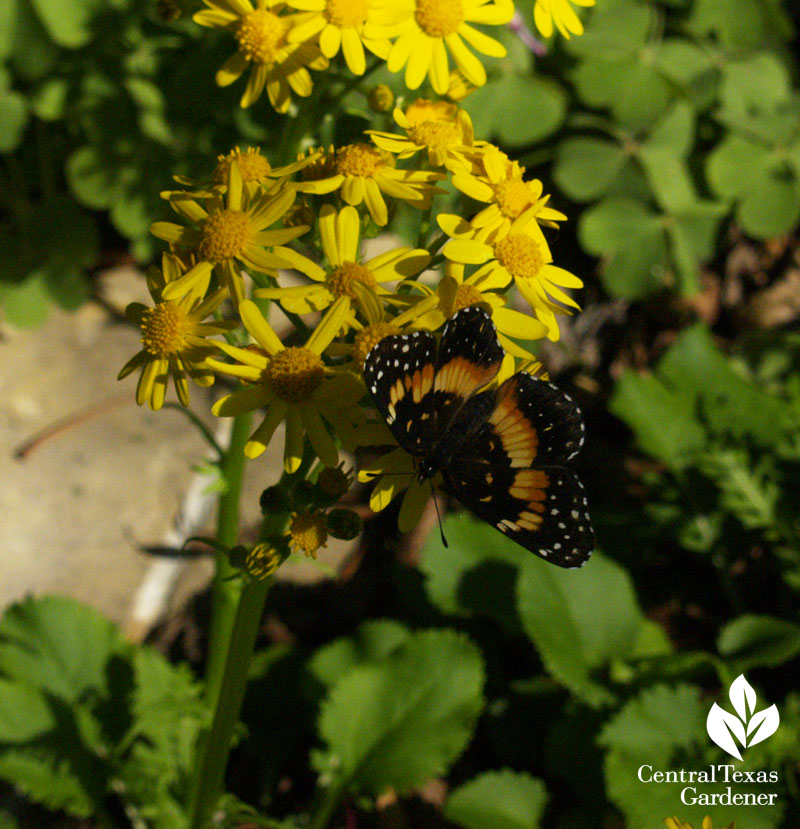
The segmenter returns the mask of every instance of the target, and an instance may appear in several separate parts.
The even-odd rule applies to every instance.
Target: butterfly
[[[577,454],[583,444],[585,432],[581,412],[570,396],[551,383],[521,371],[494,388],[485,389],[498,374],[505,355],[489,313],[474,304],[458,311],[446,324],[438,346],[434,335],[426,331],[386,336],[369,351],[364,366],[364,378],[372,400],[400,446],[414,457],[419,483],[440,474],[445,488],[469,510],[530,551],[559,566],[569,568],[583,566],[593,550],[594,536],[583,487],[574,472],[563,465]]]

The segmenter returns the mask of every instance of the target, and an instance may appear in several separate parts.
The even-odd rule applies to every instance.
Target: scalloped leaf
[[[539,829],[542,815],[546,806],[547,792],[543,782],[526,773],[506,769],[498,771],[487,771],[451,792],[442,810],[446,819],[465,829]]]
[[[320,735],[327,745],[327,753],[314,759],[317,768],[336,779],[336,785],[375,795],[390,787],[400,792],[406,792],[433,776],[443,774],[466,747],[483,705],[484,664],[479,650],[466,636],[451,630],[432,630],[416,633],[402,646],[381,661],[356,667],[335,684],[322,706],[319,724]]]

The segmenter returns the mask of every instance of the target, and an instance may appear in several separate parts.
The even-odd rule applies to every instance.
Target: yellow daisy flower
[[[399,108],[395,109],[393,115],[395,121],[405,132],[405,136],[392,133],[371,130],[365,131],[377,146],[396,155],[400,160],[411,157],[421,150],[426,149],[429,165],[436,167],[442,166],[450,159],[460,160],[464,153],[471,150],[474,140],[474,134],[471,120],[467,112],[447,102],[439,102],[447,107],[447,114],[440,118],[437,112],[432,118],[423,119],[416,115],[419,108],[411,109],[412,117]]]
[[[364,263],[359,263],[360,219],[355,207],[347,206],[337,212],[333,205],[324,205],[321,209],[318,223],[323,251],[331,268],[327,271],[316,265],[305,272],[315,283],[297,287],[257,289],[254,293],[255,297],[275,299],[288,311],[301,314],[326,308],[338,298],[345,298],[349,306],[358,299],[356,282],[377,295],[389,293],[382,284],[414,277],[424,269],[430,260],[430,254],[424,250],[406,247],[396,248],[379,255]]]
[[[141,406],[147,403],[152,410],[157,411],[163,406],[168,382],[171,374],[179,401],[186,407],[189,403],[187,375],[198,385],[206,387],[214,383],[214,373],[205,358],[217,351],[216,345],[205,338],[222,334],[238,325],[236,321],[204,322],[226,298],[226,291],[222,289],[204,299],[193,292],[186,293],[176,301],[163,300],[163,290],[166,285],[180,278],[185,268],[177,256],[165,253],[162,257],[162,268],[149,268],[147,275],[148,286],[155,303],[151,309],[140,303],[131,303],[126,310],[127,318],[140,328],[143,347],[119,372],[118,379],[123,379],[137,369],[142,369],[136,391],[136,403]]]
[[[534,8],[534,21],[537,28],[544,37],[550,37],[554,30],[554,25],[565,38],[569,39],[572,34],[581,35],[584,30],[583,25],[572,7],[572,3],[584,7],[590,7],[595,5],[595,0],[536,0]]]
[[[547,338],[556,341],[560,337],[555,315],[571,314],[567,307],[579,309],[578,304],[561,288],[579,288],[584,285],[579,278],[562,268],[552,265],[552,257],[546,241],[537,224],[526,212],[511,224],[508,235],[501,238],[487,237],[456,216],[441,214],[438,218],[440,228],[453,238],[445,245],[442,252],[450,260],[461,264],[482,265],[473,276],[478,277],[489,275],[507,284],[513,280],[519,292],[532,308],[537,319],[547,327]]]
[[[505,307],[506,299],[500,292],[507,287],[509,280],[499,269],[478,271],[465,278],[465,265],[447,261],[444,275],[435,290],[421,283],[416,286],[423,298],[435,297],[436,301],[430,308],[419,316],[416,322],[416,327],[436,331],[455,313],[465,307],[476,304],[482,304],[491,315],[496,327],[501,344],[508,355],[531,362],[536,362],[535,356],[517,344],[514,339],[526,341],[547,337],[548,328],[539,320],[515,310]],[[402,298],[420,305],[420,299],[406,295]]]
[[[430,171],[396,170],[391,154],[365,143],[343,145],[321,163],[333,172],[330,178],[317,180],[318,185],[323,182],[341,190],[341,196],[348,205],[355,206],[365,203],[372,219],[378,226],[385,226],[388,221],[388,209],[382,194],[405,201],[414,207],[428,209],[434,194],[438,191],[434,183],[443,179],[443,174]]]
[[[311,13],[305,21],[293,29],[289,35],[289,42],[301,42],[319,37],[319,46],[322,53],[328,59],[335,57],[342,50],[348,68],[356,75],[363,75],[366,69],[365,47],[378,57],[385,60],[392,45],[387,38],[371,38],[364,34],[365,25],[370,19],[372,8],[372,0],[286,0],[293,8]]]
[[[365,31],[373,37],[397,37],[388,56],[387,68],[394,73],[405,67],[405,83],[409,89],[417,89],[428,76],[435,91],[441,95],[446,95],[450,84],[449,51],[459,69],[470,83],[481,87],[486,81],[486,71],[476,56],[467,47],[467,43],[480,53],[493,57],[505,57],[505,46],[468,24],[504,25],[512,19],[514,11],[513,0],[385,0],[375,11],[375,24],[368,24]]]
[[[185,187],[191,188],[191,192],[180,191],[163,193],[166,197],[188,195],[194,198],[208,198],[214,195],[214,189],[224,193],[227,186],[231,165],[235,163],[238,167],[247,196],[251,200],[264,191],[273,191],[280,186],[302,190],[303,185],[289,181],[290,176],[312,164],[317,160],[314,154],[303,156],[295,163],[274,168],[259,147],[247,146],[245,153],[238,146],[226,154],[220,154],[217,158],[217,163],[209,179],[198,181],[187,176],[173,175],[174,180]]]
[[[273,195],[263,193],[251,199],[244,187],[238,164],[231,162],[225,194],[215,192],[205,200],[206,206],[202,206],[188,194],[169,193],[170,206],[182,217],[195,226],[189,227],[164,221],[154,223],[151,227],[152,234],[173,246],[190,252],[196,257],[196,263],[188,272],[165,288],[164,299],[176,299],[189,291],[206,292],[214,268],[218,270],[236,305],[243,299],[244,291],[241,266],[272,275],[280,268],[295,267],[302,271],[314,263],[284,245],[307,231],[308,225],[272,230],[266,230],[286,213],[295,199],[295,190],[283,189]]]
[[[248,299],[240,302],[239,313],[243,323],[255,340],[255,345],[241,349],[220,341],[219,348],[234,359],[235,363],[225,363],[212,359],[207,362],[216,371],[241,379],[246,385],[216,402],[211,411],[218,416],[232,416],[266,407],[265,417],[245,445],[245,454],[251,459],[263,454],[280,422],[286,421],[284,468],[290,474],[299,468],[303,453],[304,434],[308,437],[315,452],[326,466],[337,466],[339,452],[326,424],[330,423],[338,432],[337,423],[363,417],[357,405],[364,393],[363,383],[354,374],[326,366],[321,356],[346,322],[349,307],[345,299],[341,298],[332,305],[303,346],[285,347],[262,315],[257,305]]]
[[[534,218],[539,224],[556,227],[558,221],[564,221],[568,218],[561,212],[547,206],[549,195],[543,195],[543,184],[537,179],[523,181],[525,168],[509,160],[507,156],[496,148],[492,147],[478,157],[481,176],[463,165],[453,166],[451,179],[454,186],[466,195],[477,201],[489,203],[488,207],[472,217],[470,221],[473,227],[480,228],[499,239],[508,234],[512,223],[524,215],[529,219]]]
[[[272,105],[279,113],[287,112],[293,92],[301,97],[309,96],[312,89],[312,79],[307,67],[317,70],[327,69],[328,62],[315,43],[291,43],[288,36],[293,26],[304,23],[308,15],[296,14],[280,14],[285,8],[284,3],[273,0],[256,0],[255,8],[249,0],[202,0],[208,8],[195,13],[193,20],[200,25],[225,29],[234,33],[238,44],[238,51],[226,61],[216,75],[217,84],[223,87],[232,84],[250,67],[251,71],[240,105],[247,108],[258,100],[265,88]]]

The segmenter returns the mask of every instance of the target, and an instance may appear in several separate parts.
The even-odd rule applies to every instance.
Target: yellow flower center
[[[496,183],[493,188],[495,199],[502,214],[508,218],[515,219],[532,203],[530,190],[521,179],[512,178]]]
[[[243,182],[261,181],[268,177],[272,167],[266,158],[261,155],[260,148],[248,147],[246,153],[242,153],[238,147],[226,155],[218,155],[218,162],[212,175],[212,180],[215,185],[223,185],[227,184],[231,163],[235,161],[238,165]]]
[[[257,580],[263,580],[275,572],[281,562],[280,554],[272,545],[265,543],[259,543],[250,550],[247,555],[245,561],[245,568],[250,575]]]
[[[157,304],[154,308],[146,310],[143,314],[141,325],[142,336],[141,341],[148,352],[155,356],[162,357],[176,353],[186,346],[185,338],[190,326],[190,322],[184,310],[177,303],[166,301]]]
[[[360,331],[355,336],[353,346],[353,359],[359,369],[363,371],[363,367],[368,353],[376,344],[386,337],[395,334],[399,333],[399,328],[391,323],[383,322],[379,322],[367,326]]]
[[[457,289],[453,303],[453,307],[451,315],[464,308],[485,301],[481,293],[474,285],[463,283]]]
[[[323,154],[314,161],[304,167],[300,171],[301,177],[305,180],[318,180],[331,177],[336,174],[334,163],[334,149],[331,145]],[[297,160],[302,161],[309,156],[317,152],[322,148],[311,148],[305,154],[298,154]]]
[[[207,261],[216,263],[237,256],[249,241],[252,234],[250,221],[246,213],[239,211],[225,210],[211,215],[203,222],[202,233],[197,252],[200,258]]]
[[[285,45],[289,24],[272,12],[265,9],[256,9],[241,20],[236,31],[236,36],[240,50],[247,60],[262,64],[271,64],[276,60],[279,50]]]
[[[367,16],[368,8],[367,0],[328,0],[324,14],[328,21],[335,26],[340,28],[349,27],[355,27],[359,26],[365,22]]]
[[[494,253],[497,259],[509,272],[513,277],[536,278],[545,263],[539,247],[531,237],[520,233],[511,233],[494,245]]]
[[[417,0],[416,4],[415,19],[422,30],[431,37],[445,37],[456,32],[459,27],[464,20],[464,13],[462,0]]]
[[[408,131],[409,138],[417,144],[424,145],[431,148],[445,150],[453,145],[461,143],[461,136],[459,127],[456,123],[443,121],[426,121],[412,126]]]
[[[326,545],[328,534],[324,513],[318,512],[308,512],[303,514],[293,514],[289,525],[290,543],[294,551],[302,551],[305,555],[317,559],[317,549]]]
[[[371,272],[365,266],[352,262],[345,262],[333,270],[326,278],[326,284],[335,297],[346,296],[354,300],[358,297],[353,288],[353,283],[358,282],[372,288],[377,288],[377,283]]]
[[[286,402],[299,403],[308,401],[324,379],[324,365],[320,356],[304,347],[289,347],[274,355],[264,371],[264,379],[276,395]]]
[[[370,145],[363,143],[344,145],[336,151],[334,163],[336,173],[347,176],[373,177],[384,164],[383,157],[379,151]]]

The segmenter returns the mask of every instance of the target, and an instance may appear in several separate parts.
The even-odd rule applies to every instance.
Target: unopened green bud
[[[168,23],[174,22],[182,17],[184,12],[183,3],[179,0],[156,0],[155,6],[157,15],[163,22]]]
[[[372,111],[380,113],[388,112],[392,109],[394,102],[394,95],[390,87],[385,84],[378,84],[369,91],[368,96],[368,104]]]
[[[352,510],[344,509],[334,509],[329,511],[326,517],[326,521],[329,534],[333,537],[342,540],[351,540],[357,537],[361,533],[363,526],[363,522],[360,516]]]

